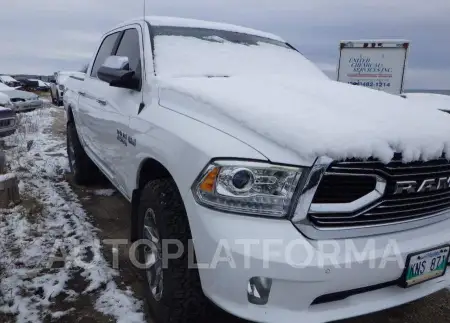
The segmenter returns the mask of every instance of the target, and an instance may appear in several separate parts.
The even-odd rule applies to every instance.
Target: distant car
[[[1,92],[0,95],[0,137],[5,137],[11,135],[16,131],[17,125],[17,120],[15,112],[11,109],[13,105],[12,104],[9,97]]]
[[[21,89],[22,89],[25,91],[37,91],[38,86],[39,88],[39,83],[36,81],[25,78],[19,78],[18,81],[19,81],[21,85]]]
[[[41,81],[43,80],[35,79],[28,79],[33,82],[37,82],[37,85],[36,90],[39,91],[46,92],[50,90],[50,85],[48,83]]]
[[[61,71],[56,73],[55,74],[55,83],[51,83],[50,91],[52,103],[56,105],[61,106],[63,105],[63,100],[65,89],[65,83],[70,77],[71,76],[75,76],[84,77],[85,73],[81,72],[69,71]]]
[[[15,89],[4,84],[0,84],[0,93],[7,95],[12,103],[12,109],[17,112],[31,111],[32,110],[43,107],[43,101],[36,94],[25,91]]]
[[[0,75],[0,83],[2,83],[8,86],[13,87],[20,87],[21,85],[21,83],[19,81],[12,77],[8,75]]]

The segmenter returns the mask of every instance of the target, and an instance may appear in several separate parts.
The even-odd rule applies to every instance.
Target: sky
[[[409,39],[411,44],[406,75],[406,88],[438,89],[450,89],[450,0],[261,0],[146,0],[147,15],[164,15],[226,22],[259,29],[277,34],[291,43],[329,75],[334,77],[338,58],[338,43],[342,39],[395,38]],[[35,74],[50,75],[59,70],[77,70],[93,56],[102,34],[124,20],[142,15],[143,9],[143,0],[0,0],[0,74]]]

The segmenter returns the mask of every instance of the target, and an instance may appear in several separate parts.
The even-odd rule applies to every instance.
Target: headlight
[[[61,91],[65,90],[64,89],[64,84],[63,86],[62,84],[58,86]]]
[[[212,208],[229,212],[276,217],[283,217],[288,214],[292,198],[302,173],[302,168],[274,165],[260,162],[228,161],[223,160],[210,163],[195,182],[193,187],[193,191],[196,201],[200,204]]]

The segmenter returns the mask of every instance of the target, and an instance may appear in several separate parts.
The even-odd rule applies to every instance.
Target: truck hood
[[[374,157],[386,163],[390,161],[396,152],[401,153],[405,162],[438,158],[444,153],[450,157],[450,115],[435,109],[425,109],[411,100],[383,92],[337,82],[326,79],[305,79],[293,76],[262,75],[253,77],[245,76],[206,78],[201,77],[160,79],[160,104],[208,124],[241,140],[254,148],[274,162],[297,164],[310,164],[319,156],[327,156],[339,160],[349,158],[365,158]]]

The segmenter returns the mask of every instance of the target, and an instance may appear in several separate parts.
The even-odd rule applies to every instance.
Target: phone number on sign
[[[376,81],[378,82],[368,81],[366,82],[352,81],[347,82],[350,84],[363,86],[374,87],[382,88],[383,87],[390,87],[392,83],[388,82],[384,82]]]

